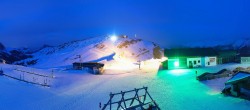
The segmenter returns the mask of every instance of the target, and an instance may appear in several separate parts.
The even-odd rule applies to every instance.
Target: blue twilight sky
[[[57,45],[64,42],[98,36],[106,35],[114,33],[119,34],[126,34],[132,37],[135,33],[139,37],[144,39],[153,41],[165,47],[171,46],[180,45],[186,42],[201,42],[205,40],[213,40],[234,39],[242,37],[250,37],[250,0],[98,0],[100,1],[92,0],[0,0],[0,42],[9,47],[38,47],[44,44]]]

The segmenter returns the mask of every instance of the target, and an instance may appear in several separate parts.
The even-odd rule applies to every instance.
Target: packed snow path
[[[229,65],[222,65],[214,67],[195,69],[169,70],[163,70],[158,72],[157,68],[151,69],[147,69],[137,70],[125,71],[107,70],[104,75],[93,75],[86,72],[70,70],[60,70],[62,69],[55,70],[56,80],[51,88],[47,88],[24,83],[4,77],[0,77],[0,110],[17,110],[15,109],[36,110],[98,110],[99,102],[105,103],[108,101],[110,92],[118,92],[146,86],[149,88],[149,92],[159,105],[162,110],[237,110],[248,110],[250,107],[250,102],[245,100],[231,97],[227,97],[221,94],[221,91],[224,86],[224,82],[229,78],[218,79],[200,82],[195,79],[195,71],[197,70],[199,74],[205,72],[215,72],[223,68],[227,68],[230,69],[239,66],[246,66],[244,65],[227,64]]]

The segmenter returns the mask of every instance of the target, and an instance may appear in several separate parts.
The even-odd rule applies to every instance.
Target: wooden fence
[[[140,88],[128,91],[122,91],[118,93],[110,93],[110,98],[108,102],[101,108],[101,102],[99,106],[101,109],[102,110],[113,110],[113,109],[117,110],[121,109],[126,110],[135,110],[139,109],[143,110],[151,108],[153,110],[160,110],[160,109],[157,104],[153,99],[149,93],[148,92],[148,87],[144,87]],[[129,98],[124,97],[129,93],[135,94],[131,97],[127,97]],[[119,96],[118,101],[113,101],[115,96]],[[142,95],[140,94],[141,92],[142,94]]]
[[[5,76],[16,80],[32,84],[43,86],[47,87],[51,87],[50,83],[49,85],[50,79],[48,82],[48,78],[54,78],[53,75],[51,76],[39,74],[32,72],[30,72],[22,70],[14,69],[14,70],[18,71],[23,72],[23,75],[20,74],[20,78],[15,77],[7,74],[5,74],[3,70],[0,70],[0,74],[1,76]],[[36,76],[46,78],[42,80],[44,81],[42,82],[36,82],[36,80],[33,76],[33,81],[25,80],[24,75],[24,73],[31,74]]]
[[[54,78],[53,73],[51,76],[47,75],[38,74],[34,72],[25,71],[23,70],[15,69],[13,70],[19,71],[25,73],[31,74],[43,77],[47,77]]]

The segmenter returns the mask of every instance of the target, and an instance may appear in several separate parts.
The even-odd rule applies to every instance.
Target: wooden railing
[[[149,93],[148,92],[148,87],[141,87],[143,88],[139,88],[132,90],[126,91],[122,91],[118,93],[110,93],[110,98],[108,102],[101,108],[101,102],[99,106],[101,109],[102,110],[114,110],[112,109],[118,110],[122,109],[125,110],[129,109],[130,110],[135,110],[139,108],[142,110],[143,110],[147,109],[144,107],[150,108],[150,107],[154,110],[160,110],[160,109],[157,104],[153,99]],[[130,93],[131,94],[135,93],[134,94],[132,97],[126,98],[125,95]],[[121,98],[117,101],[113,101],[115,96],[119,96]],[[142,95],[139,93],[143,93]],[[148,97],[150,98],[147,98]]]
[[[43,86],[47,87],[51,87],[50,81],[52,77],[53,78],[54,78],[53,74],[49,76],[50,75],[37,74],[39,73],[24,71],[25,70],[13,69],[20,72],[22,72],[22,75],[21,73],[19,78],[12,75],[11,75],[4,73],[4,72],[1,68],[0,72],[0,75],[4,76],[20,81],[32,84]],[[24,78],[25,73],[26,74],[34,75],[34,76],[27,79],[28,78]],[[29,79],[31,80],[28,80]]]

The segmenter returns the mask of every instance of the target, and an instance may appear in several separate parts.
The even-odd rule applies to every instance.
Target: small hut
[[[74,62],[73,65],[73,69],[77,70],[81,70],[85,68],[86,68],[90,69],[92,73],[97,74],[101,74],[103,71],[104,64],[95,62]]]
[[[241,71],[237,73],[230,79],[225,83],[225,90],[224,88],[223,92],[231,95],[234,96],[239,97],[237,96],[246,97],[250,97],[250,74],[249,72],[245,72]]]
[[[168,69],[172,69],[189,68],[194,68],[212,66],[216,66],[217,64],[217,59],[218,53],[212,48],[177,48],[175,49],[165,49],[164,52],[164,56],[168,58],[168,60],[164,62],[163,63],[163,68]]]

